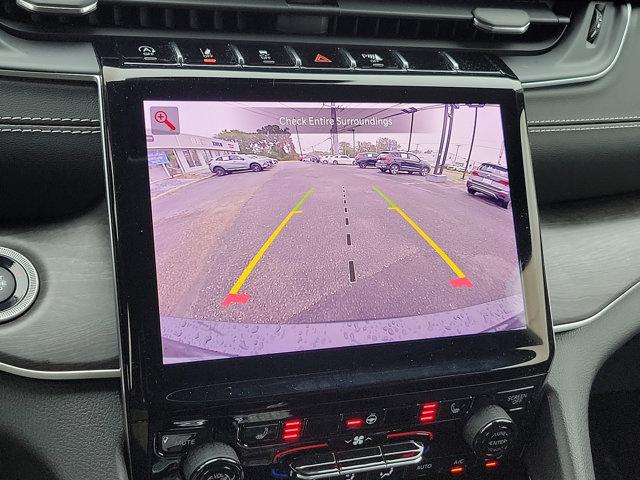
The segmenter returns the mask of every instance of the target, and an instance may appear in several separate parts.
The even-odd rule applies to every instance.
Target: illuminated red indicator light
[[[432,440],[433,440],[433,433],[429,431],[409,431],[405,432],[396,432],[387,434],[386,437],[389,439],[407,437],[420,437],[425,436]]]
[[[303,423],[302,420],[297,419],[293,420],[288,420],[284,422],[282,433],[282,440],[287,442],[296,441],[300,439],[302,431],[302,427]]]
[[[486,460],[484,464],[486,470],[487,469],[494,469],[498,467],[499,466],[499,462],[496,460]]]
[[[422,404],[420,409],[419,420],[421,424],[431,423],[436,421],[439,404],[438,402],[431,402]]]
[[[279,461],[283,458],[289,455],[300,452],[310,450],[320,449],[329,447],[327,443],[320,443],[319,444],[315,444],[296,447],[290,448],[279,452],[274,455],[273,459],[274,464]]]
[[[465,472],[465,468],[462,466],[452,466],[450,470],[450,474],[455,476],[463,474]]]
[[[351,418],[353,419],[349,419],[345,420],[345,426],[349,429],[356,429],[362,427],[364,424],[364,420],[360,418]]]

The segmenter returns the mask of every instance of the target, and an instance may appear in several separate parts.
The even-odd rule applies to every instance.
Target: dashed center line
[[[355,268],[354,263],[353,261],[349,261],[348,266],[349,264],[349,278],[351,283],[354,283],[356,280]]]
[[[349,282],[353,284],[356,280],[355,268],[355,264],[353,260],[348,260]],[[346,190],[344,186],[342,186],[343,196],[343,202],[345,206],[344,210],[346,214],[348,210],[346,206],[347,202]],[[346,233],[346,243],[348,247],[352,245],[351,233]],[[349,227],[349,218],[345,216],[345,225]]]

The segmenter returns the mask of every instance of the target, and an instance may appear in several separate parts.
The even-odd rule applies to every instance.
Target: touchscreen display
[[[525,329],[526,324],[500,107],[490,104],[374,103],[316,102],[144,101],[146,137],[161,332],[165,364],[368,345]]]

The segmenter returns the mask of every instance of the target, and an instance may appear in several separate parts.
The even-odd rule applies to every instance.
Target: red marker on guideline
[[[166,113],[167,112],[161,111],[157,111],[155,114],[155,121],[158,123],[165,124],[169,129],[173,131],[177,128],[170,122]]]

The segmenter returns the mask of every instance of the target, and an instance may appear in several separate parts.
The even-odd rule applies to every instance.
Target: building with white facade
[[[182,133],[174,135],[154,135],[147,131],[147,144],[150,182],[191,173],[208,172],[208,163],[220,156],[234,152],[239,152],[239,147],[236,142],[215,138],[206,137]]]

